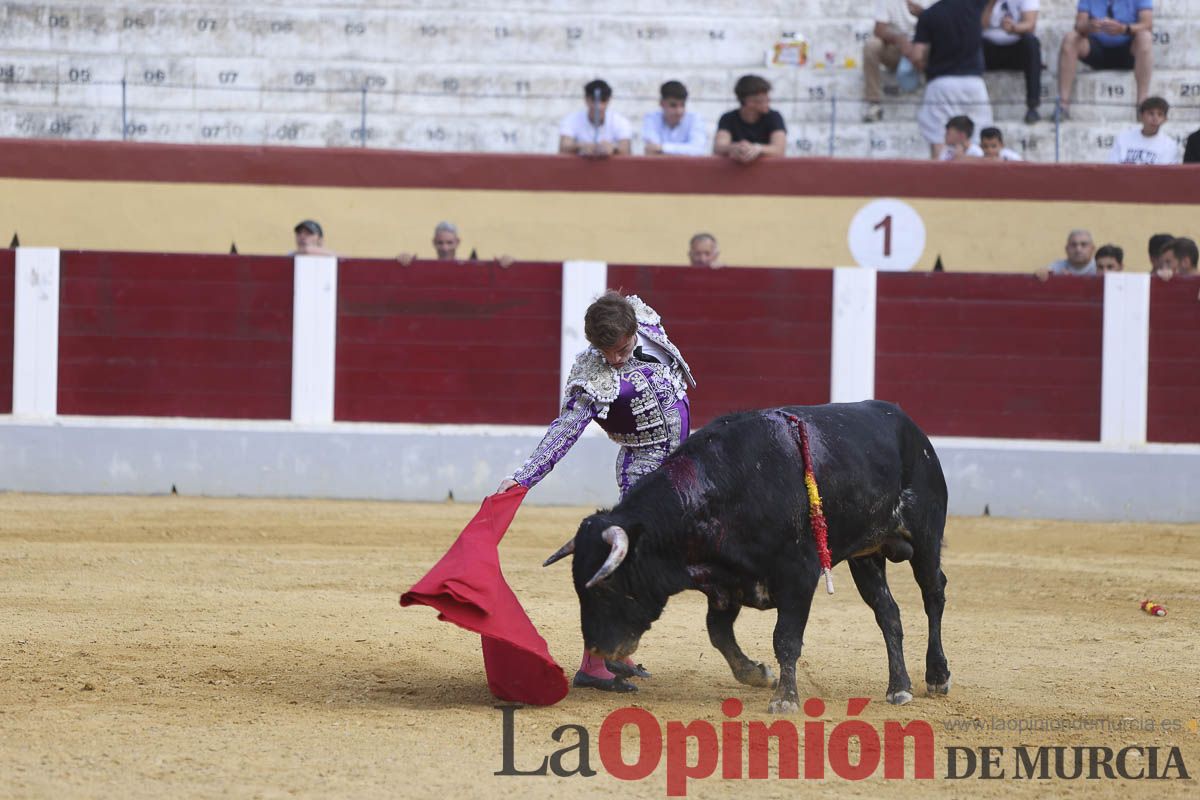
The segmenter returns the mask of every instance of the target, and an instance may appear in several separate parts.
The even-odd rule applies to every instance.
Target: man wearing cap
[[[296,249],[290,255],[316,255],[335,256],[334,252],[324,247],[323,236],[323,230],[319,223],[314,220],[306,219],[297,224],[294,229]]]

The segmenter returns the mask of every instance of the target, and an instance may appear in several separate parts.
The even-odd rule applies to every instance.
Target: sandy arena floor
[[[666,796],[665,762],[643,782],[620,782],[605,773],[596,750],[600,726],[609,711],[631,702],[666,720],[721,722],[720,701],[733,696],[746,702],[742,720],[764,719],[770,693],[736,684],[703,630],[704,600],[697,592],[677,596],[643,642],[638,658],[656,673],[633,698],[576,690],[555,707],[516,711],[516,767],[529,770],[561,746],[550,735],[559,725],[581,724],[590,732],[593,778],[501,777],[501,716],[485,686],[478,637],[437,620],[428,607],[400,609],[397,598],[435,562],[477,508],[473,505],[0,495],[0,797],[253,797],[546,798],[591,791],[624,798]],[[906,624],[906,657],[918,697],[902,709],[885,705],[886,663],[881,635],[843,565],[835,570],[838,594],[816,597],[801,665],[800,694],[825,699],[827,731],[845,719],[847,697],[872,698],[862,717],[880,729],[885,720],[927,719],[936,734],[937,779],[924,781],[845,780],[829,773],[819,788],[788,779],[691,781],[688,797],[794,797],[812,791],[843,796],[1192,796],[1200,795],[1200,525],[1096,525],[955,518],[948,525],[945,570],[949,578],[944,638],[955,686],[946,699],[923,696],[925,617],[909,569],[891,567],[891,582]],[[525,508],[501,548],[508,578],[563,667],[572,673],[579,655],[578,610],[566,564],[543,570],[539,563],[571,534],[587,509]],[[1017,745],[1120,746],[1160,746],[1160,770],[1171,746],[1178,746],[1191,780],[1012,780],[1012,748]],[[1005,746],[1003,780],[946,780],[946,747]],[[770,662],[774,613],[746,610],[737,626],[746,653]],[[1153,619],[1137,608],[1146,595],[1168,606],[1168,617]],[[1043,728],[1010,732],[1010,720]],[[1153,730],[1130,730],[1152,719]]]

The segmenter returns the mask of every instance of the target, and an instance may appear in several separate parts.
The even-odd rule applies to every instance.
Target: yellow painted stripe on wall
[[[614,263],[685,264],[688,238],[698,230],[716,234],[726,264],[779,267],[853,264],[846,237],[852,215],[873,198],[686,195],[528,191],[335,188],[288,186],[0,179],[0,237],[18,233],[22,245],[83,249],[225,253],[233,241],[246,254],[284,254],[292,250],[292,226],[303,218],[315,218],[325,227],[327,245],[344,256],[389,258],[404,250],[432,258],[431,231],[440,219],[455,221],[462,233],[461,258],[476,249],[482,259],[504,253],[526,260],[597,259]],[[926,248],[916,269],[930,269],[939,253],[949,271],[1030,271],[1062,256],[1067,233],[1078,226],[1092,230],[1097,245],[1112,242],[1125,248],[1127,269],[1147,272],[1146,241],[1157,231],[1200,237],[1196,206],[1013,200],[916,199],[909,202],[926,224]]]

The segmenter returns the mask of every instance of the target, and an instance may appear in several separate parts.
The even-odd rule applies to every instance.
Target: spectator
[[[1183,163],[1200,163],[1200,128],[1188,136],[1183,157]]]
[[[632,130],[629,121],[623,116],[615,112],[609,113],[608,108],[612,93],[611,87],[603,80],[595,79],[584,86],[585,109],[580,109],[564,117],[559,128],[560,137],[559,152],[593,158],[605,158],[615,155],[629,155]]]
[[[1197,266],[1200,262],[1200,252],[1195,241],[1186,237],[1180,237],[1173,240],[1161,250],[1161,262],[1155,274],[1165,280],[1169,280],[1174,277],[1193,277],[1199,274]]]
[[[989,160],[1010,161],[1023,161],[1022,156],[1010,148],[1005,147],[1001,131],[995,127],[987,127],[980,132],[980,146],[984,158]]]
[[[1106,244],[1096,250],[1095,256],[1095,260],[1098,272],[1119,272],[1123,271],[1123,249],[1118,246],[1111,244]]]
[[[911,0],[875,0],[874,23],[873,33],[863,45],[864,100],[866,104],[863,119],[866,123],[880,121],[883,117],[881,77],[881,66],[900,75],[900,67],[902,59],[907,61],[906,55],[910,48],[916,17],[925,9]]]
[[[944,126],[950,118],[959,115],[968,115],[984,127],[992,125],[992,112],[986,86],[983,80],[982,31],[981,22],[990,11],[995,0],[942,0],[923,11],[918,18],[910,58],[916,67],[925,71],[927,82],[922,104],[917,115],[921,134],[930,145],[932,158],[939,159],[943,148]]]
[[[1134,127],[1126,130],[1116,136],[1110,157],[1110,163],[1129,164],[1178,164],[1180,160],[1178,143],[1160,129],[1167,119],[1169,108],[1167,101],[1159,97],[1150,97],[1140,104],[1138,111],[1141,127]]]
[[[1148,242],[1148,254],[1151,266],[1151,272],[1157,272],[1161,265],[1162,253],[1163,249],[1173,241],[1175,237],[1171,234],[1165,233],[1159,233],[1151,236]]]
[[[1095,247],[1092,235],[1089,231],[1082,229],[1077,229],[1070,232],[1066,245],[1065,251],[1067,257],[1056,261],[1035,273],[1040,280],[1045,280],[1050,275],[1097,275],[1097,266],[1093,255]]]
[[[716,268],[723,266],[720,262],[720,254],[717,239],[711,234],[702,232],[694,235],[689,242],[688,256],[690,265],[699,267]]]
[[[645,155],[673,155],[702,156],[707,153],[707,138],[703,124],[697,114],[686,110],[687,89],[681,82],[672,80],[665,83],[660,87],[660,110],[651,112],[645,115],[642,128]]]
[[[973,121],[967,116],[959,115],[952,118],[945,123],[944,146],[939,159],[943,161],[958,160],[968,158],[982,158],[984,154],[981,148],[972,142],[974,127]]]
[[[432,241],[437,261],[458,261],[457,252],[460,242],[459,229],[454,223],[447,221],[441,221],[435,227]],[[410,265],[417,257],[416,253],[402,252],[397,256],[397,260],[404,266]],[[509,267],[515,260],[509,255],[500,255],[495,260],[503,268]],[[476,256],[473,250],[469,260],[476,261]]]
[[[300,222],[294,227],[295,249],[290,255],[318,255],[333,256],[337,254],[324,247],[323,230],[320,224],[314,220],[308,219]]]
[[[1096,70],[1133,70],[1137,89],[1137,103],[1139,107],[1147,97],[1152,71],[1152,0],[1079,0],[1074,28],[1066,33],[1061,45],[1059,67],[1059,112],[1063,118],[1068,118],[1071,93],[1077,69],[1077,62],[1081,60]]]
[[[1040,120],[1039,107],[1041,90],[1040,81],[1042,65],[1040,43],[1035,33],[1039,11],[1039,0],[999,0],[993,7],[990,16],[986,19],[983,33],[983,53],[986,70],[1020,70],[1024,73],[1027,109],[1024,118],[1025,124],[1033,124]]]
[[[763,156],[783,157],[786,149],[786,126],[781,115],[770,108],[769,94],[772,87],[766,79],[755,75],[744,75],[736,82],[735,91],[740,107],[724,114],[720,119],[714,141],[713,154],[728,157],[740,163],[750,163]]]

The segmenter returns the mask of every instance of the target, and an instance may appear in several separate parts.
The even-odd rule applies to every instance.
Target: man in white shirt
[[[1038,109],[1041,91],[1040,82],[1042,64],[1040,43],[1035,33],[1040,4],[1038,0],[998,0],[994,5],[983,31],[983,52],[986,70],[1019,70],[1024,72],[1027,110],[1024,119],[1027,124],[1033,124],[1041,118]]]
[[[1164,165],[1181,163],[1178,142],[1160,130],[1167,119],[1169,108],[1167,101],[1160,97],[1149,97],[1139,105],[1139,119],[1143,125],[1124,131],[1116,137],[1110,157],[1110,163]]]
[[[696,113],[686,111],[687,89],[681,82],[672,80],[665,83],[660,87],[660,109],[645,115],[642,128],[645,155],[672,155],[701,156],[707,154],[707,138],[703,124]]]
[[[559,153],[577,155],[592,158],[606,158],[613,155],[629,155],[632,130],[630,123],[624,116],[607,110],[613,89],[604,81],[596,78],[584,87],[585,108],[569,114],[561,121],[559,129],[560,136]]]
[[[874,23],[872,34],[863,44],[864,100],[866,107],[862,121],[870,123],[881,120],[883,116],[881,77],[881,67],[897,73],[904,55],[904,49],[911,44],[917,16],[925,9],[913,0],[875,0]],[[920,78],[914,75],[914,90]]]

